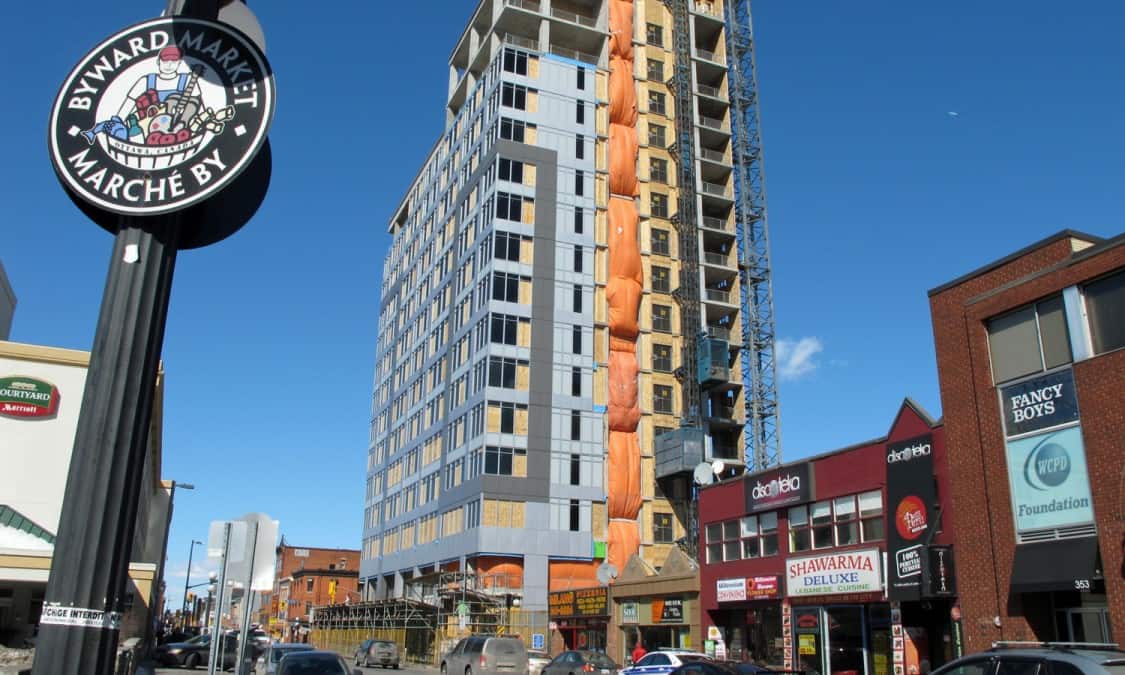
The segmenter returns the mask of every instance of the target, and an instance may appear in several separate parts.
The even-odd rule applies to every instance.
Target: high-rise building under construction
[[[673,548],[694,549],[693,474],[706,462],[722,473],[764,467],[778,458],[773,356],[773,318],[748,2],[676,0],[481,0],[450,56],[446,126],[388,224],[393,240],[383,271],[360,578],[365,599],[407,598],[448,570],[508,580],[491,584],[530,610],[546,610],[549,591],[596,585],[621,570],[634,553],[658,569]]]

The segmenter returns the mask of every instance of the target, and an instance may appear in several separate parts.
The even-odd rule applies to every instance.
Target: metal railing
[[[704,261],[709,264],[727,267],[730,267],[729,254],[709,252],[704,252]]]
[[[720,302],[730,304],[731,293],[729,291],[725,291],[712,289],[705,289],[705,299],[709,301]]]
[[[732,233],[734,229],[732,224],[726,219],[704,216],[701,218],[702,226],[712,229],[721,230],[725,232]]]
[[[536,0],[505,0],[506,5],[537,13],[541,12],[541,4]]]
[[[722,151],[705,148],[701,148],[699,152],[702,158],[711,161],[719,163],[729,163],[724,152]]]
[[[701,190],[707,194],[725,197],[729,197],[729,188],[724,185],[701,181]]]
[[[551,12],[552,17],[589,27],[596,27],[597,22],[596,18],[552,7]]]
[[[550,53],[560,56],[578,61],[595,65],[598,63],[598,56],[561,46],[551,45],[550,49]]]
[[[698,119],[701,126],[726,131],[727,127],[722,119],[714,118],[700,115]]]
[[[696,47],[695,50],[697,57],[705,60],[718,63],[718,61],[716,53],[711,51]]]
[[[716,17],[722,18],[722,14],[719,8],[715,6],[715,4],[711,2],[692,2],[692,8],[694,12]]]
[[[708,325],[707,330],[708,334],[713,338],[724,340],[730,342],[731,334],[730,328],[721,326]]]
[[[539,47],[539,43],[537,39],[506,33],[503,38],[504,45],[505,44],[538,51]]]
[[[718,87],[702,84],[697,84],[697,89],[700,94],[715,98],[723,98],[721,89]]]

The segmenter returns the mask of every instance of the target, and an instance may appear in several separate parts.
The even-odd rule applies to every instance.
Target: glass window
[[[582,234],[584,230],[584,214],[581,206],[576,206],[574,212],[574,232],[577,234]]]
[[[812,541],[814,549],[827,548],[833,546],[834,542],[832,520],[831,501],[822,501],[813,504],[810,517],[812,524]]]
[[[882,495],[880,490],[861,493],[858,497],[859,512],[860,518],[861,538],[863,542],[883,540],[884,536],[884,529]]]
[[[528,57],[527,53],[519,51],[509,48],[505,48],[503,58],[503,70],[520,75],[527,75],[527,65]]]
[[[582,354],[582,330],[581,326],[576,325],[572,327],[572,352],[575,354]]]
[[[811,549],[811,536],[809,528],[808,515],[808,507],[804,505],[801,506],[791,507],[788,512],[789,540],[789,551],[794,552],[805,551]]]
[[[836,524],[836,545],[843,546],[859,543],[859,530],[856,518],[856,501],[854,495],[835,499],[833,503],[833,507]]]
[[[666,114],[666,95],[660,92],[650,90],[648,93],[648,106],[649,112],[662,115]]]
[[[674,534],[672,518],[672,514],[664,513],[654,513],[653,538],[654,543],[672,543],[674,540]]]
[[[652,253],[656,255],[662,255],[666,256],[670,255],[669,235],[669,231],[657,228],[651,229],[651,245]]]
[[[998,661],[997,675],[1038,675],[1043,669],[1043,663],[1039,660],[1005,657],[1001,657]]]
[[[668,183],[668,160],[657,158],[650,158],[650,170],[649,177],[651,181],[655,182],[664,183]]]
[[[585,90],[586,72],[585,68],[580,67],[576,69],[576,88],[579,90]]]
[[[660,414],[672,414],[673,410],[673,394],[671,386],[663,385],[654,385],[653,390],[654,412]]]
[[[653,304],[652,310],[653,314],[652,318],[653,330],[659,332],[670,333],[672,329],[671,324],[671,306]]]
[[[647,59],[646,63],[647,71],[647,79],[654,81],[663,82],[664,80],[664,64],[662,60]]]
[[[988,321],[989,345],[994,382],[1000,383],[1062,365],[1072,360],[1062,296],[1056,296]]]
[[[648,131],[648,144],[652,146],[663,147],[667,145],[665,141],[665,127],[661,125],[650,123],[647,125]]]
[[[776,512],[763,513],[759,515],[760,537],[760,548],[762,556],[776,555],[778,552],[778,518]]]
[[[653,217],[664,218],[668,218],[668,195],[652,192],[650,198],[650,215]]]
[[[498,175],[499,179],[516,183],[523,183],[523,170],[524,166],[523,162],[502,158],[498,161]]]
[[[576,118],[575,120],[576,124],[584,124],[585,116],[585,103],[581,101],[576,101]]]
[[[741,528],[741,534],[743,537],[756,536],[758,533],[758,520],[757,516],[747,516],[742,518],[740,522]]]
[[[1125,347],[1125,272],[1119,272],[1113,275],[1086,285],[1084,289],[1085,302],[1089,320],[1094,353],[1099,354]]]
[[[666,293],[670,293],[670,268],[666,267],[653,265],[651,268],[651,275],[652,279],[651,283],[653,292]]]
[[[652,367],[654,371],[668,373],[672,372],[672,347],[668,345],[653,344],[653,354]]]
[[[572,303],[574,313],[581,313],[583,304],[582,299],[583,295],[582,286],[576,284],[573,288],[573,296]]]
[[[647,23],[646,26],[646,42],[652,46],[663,47],[663,28],[659,24]]]

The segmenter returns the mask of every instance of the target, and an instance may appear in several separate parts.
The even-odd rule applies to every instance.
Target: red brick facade
[[[980,651],[996,640],[1057,640],[1050,604],[1037,593],[1013,594],[1009,592],[1016,544],[1000,405],[992,376],[986,320],[1125,267],[1125,240],[1108,241],[1065,231],[930,293],[930,301],[955,511],[952,516],[958,533],[957,570],[967,652]],[[1125,534],[1125,470],[1121,461],[1125,428],[1122,387],[1125,377],[1125,351],[1119,350],[1072,364],[1103,566],[1110,622],[1120,636],[1125,626],[1125,589],[1122,550]]]
[[[296,621],[307,625],[310,608],[345,602],[350,597],[351,602],[359,601],[358,578],[360,551],[355,549],[308,548],[283,544],[277,548],[276,579],[274,593],[270,600],[271,627],[277,632],[290,628]]]

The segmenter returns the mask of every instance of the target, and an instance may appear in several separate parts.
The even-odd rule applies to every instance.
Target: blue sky
[[[1065,3],[1030,0],[953,1],[940,3],[758,0],[754,7],[763,120],[779,352],[785,356],[780,387],[784,456],[793,459],[883,435],[905,395],[940,415],[926,290],[1064,228],[1110,237],[1125,229],[1125,90],[1119,84],[1125,68],[1125,4],[1110,0]],[[171,605],[180,602],[190,540],[206,538],[208,522],[261,510],[278,519],[288,541],[305,545],[359,547],[381,261],[388,244],[385,223],[441,128],[449,53],[472,8],[468,1],[422,2],[252,2],[265,30],[280,95],[273,129],[274,173],[270,196],[254,220],[224,243],[179,255],[165,344],[164,476],[198,486],[177,496],[167,575]],[[51,5],[49,21],[36,3],[2,3],[0,18],[10,29],[0,48],[8,105],[0,107],[7,159],[0,167],[0,254],[19,299],[12,336],[17,341],[88,350],[92,339],[113,238],[85,219],[61,192],[50,166],[44,139],[49,108],[61,80],[87,49],[120,27],[159,14],[163,1],[88,4],[67,0]],[[197,557],[193,578],[204,579]]]

